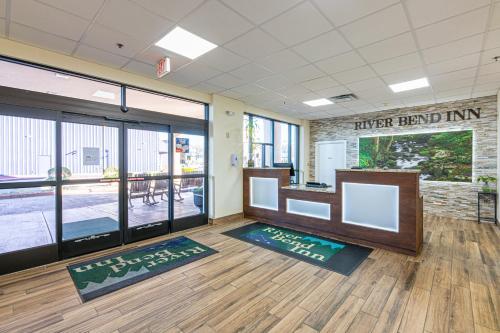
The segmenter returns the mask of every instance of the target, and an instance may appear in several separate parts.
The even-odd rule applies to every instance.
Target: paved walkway
[[[0,199],[0,253],[4,253],[54,243],[56,238],[55,227],[55,218],[54,199],[53,195],[49,195]],[[118,206],[117,195],[113,193],[93,193],[92,195],[84,194],[65,195],[63,203],[63,228],[65,223],[70,223],[98,218],[107,217],[118,221]],[[141,198],[132,200],[133,208],[129,207],[129,226],[135,226],[168,219],[168,202],[161,200],[158,195],[155,200],[159,203],[151,206],[143,203]],[[180,201],[174,201],[174,213],[177,218],[199,214],[200,209],[193,204],[193,193],[186,192],[181,194],[184,200]]]

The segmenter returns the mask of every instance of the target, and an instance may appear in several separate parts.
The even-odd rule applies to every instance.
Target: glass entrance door
[[[171,213],[171,203],[169,199],[171,195],[170,161],[169,157],[170,145],[170,135],[168,126],[163,126],[139,124],[125,124],[125,132],[126,152],[125,156],[126,178],[126,200],[127,208],[125,212],[126,230],[125,241],[129,242],[156,236],[168,233]]]
[[[67,257],[98,250],[122,244],[121,225],[123,218],[121,213],[122,199],[122,194],[120,178],[120,163],[122,156],[120,151],[121,123],[103,120],[69,116],[61,124],[61,169],[60,173],[61,193],[60,199],[62,223],[61,244],[62,257]]]

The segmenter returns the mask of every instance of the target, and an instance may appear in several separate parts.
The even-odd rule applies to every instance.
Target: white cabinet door
[[[324,183],[331,185],[335,188],[335,170],[346,168],[346,141],[335,141],[331,142],[316,142],[316,182]]]

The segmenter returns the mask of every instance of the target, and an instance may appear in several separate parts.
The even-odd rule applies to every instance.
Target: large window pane
[[[93,101],[110,104],[120,105],[121,101],[120,95],[121,91],[119,86],[56,72],[24,65],[17,64],[5,61],[0,61],[0,86],[4,86],[9,87],[74,98]]]
[[[53,121],[0,115],[0,182],[33,181],[45,180],[54,175],[55,161],[55,122]]]
[[[300,183],[300,171],[299,169],[300,167],[298,159],[298,147],[299,141],[298,139],[299,135],[298,130],[299,130],[298,126],[292,125],[291,126],[291,132],[290,145],[291,155],[290,153],[291,159],[291,164],[292,162],[295,169],[295,177],[294,181],[298,183]]]
[[[204,203],[204,178],[201,177],[197,178],[190,178],[174,179],[174,218],[177,219],[190,216],[202,214],[205,210]]]
[[[118,200],[119,182],[105,182],[101,183],[70,185],[65,185],[62,190],[63,196],[63,240],[75,239],[119,230],[119,207]]]
[[[55,214],[55,187],[38,187],[36,188],[8,189],[0,190],[0,254],[40,246],[51,244],[56,242]]]
[[[168,148],[169,146],[168,133],[148,130],[128,129],[128,170],[129,176],[146,175],[164,175],[168,174]]]
[[[147,110],[169,114],[200,119],[205,119],[205,105],[161,95],[134,89],[127,89],[126,98],[127,96],[127,106],[129,107]]]
[[[253,117],[253,121],[249,123],[249,130],[248,128],[249,135],[252,134],[252,142],[257,143],[267,143],[272,144],[272,121],[267,119],[257,117]]]
[[[118,138],[119,132],[118,128],[105,126],[70,123],[62,123],[62,153],[63,179],[105,178],[118,178],[119,153]]]
[[[284,123],[276,122],[274,124],[274,162],[279,163],[289,163],[289,134],[288,129],[289,131],[289,125]]]
[[[174,156],[174,174],[177,175],[200,174],[204,174],[204,166],[205,158],[204,154],[205,150],[205,137],[200,135],[192,135],[175,133],[174,136],[174,147],[175,151]]]

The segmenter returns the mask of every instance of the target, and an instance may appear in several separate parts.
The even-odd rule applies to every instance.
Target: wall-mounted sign
[[[189,138],[176,138],[176,152],[181,153],[189,153]]]
[[[99,166],[100,164],[100,150],[99,148],[91,147],[84,147],[82,148],[83,154],[83,165],[86,166]]]
[[[479,119],[481,108],[477,108],[475,109],[468,109],[448,111],[441,113],[437,112],[422,114],[384,118],[370,120],[355,122],[354,123],[355,130],[375,129],[389,127],[409,126],[431,124],[442,122],[449,122],[466,121],[474,119]]]
[[[164,76],[170,72],[170,59],[169,57],[165,57],[161,59],[160,60],[156,66],[156,73],[158,78],[160,78]]]

